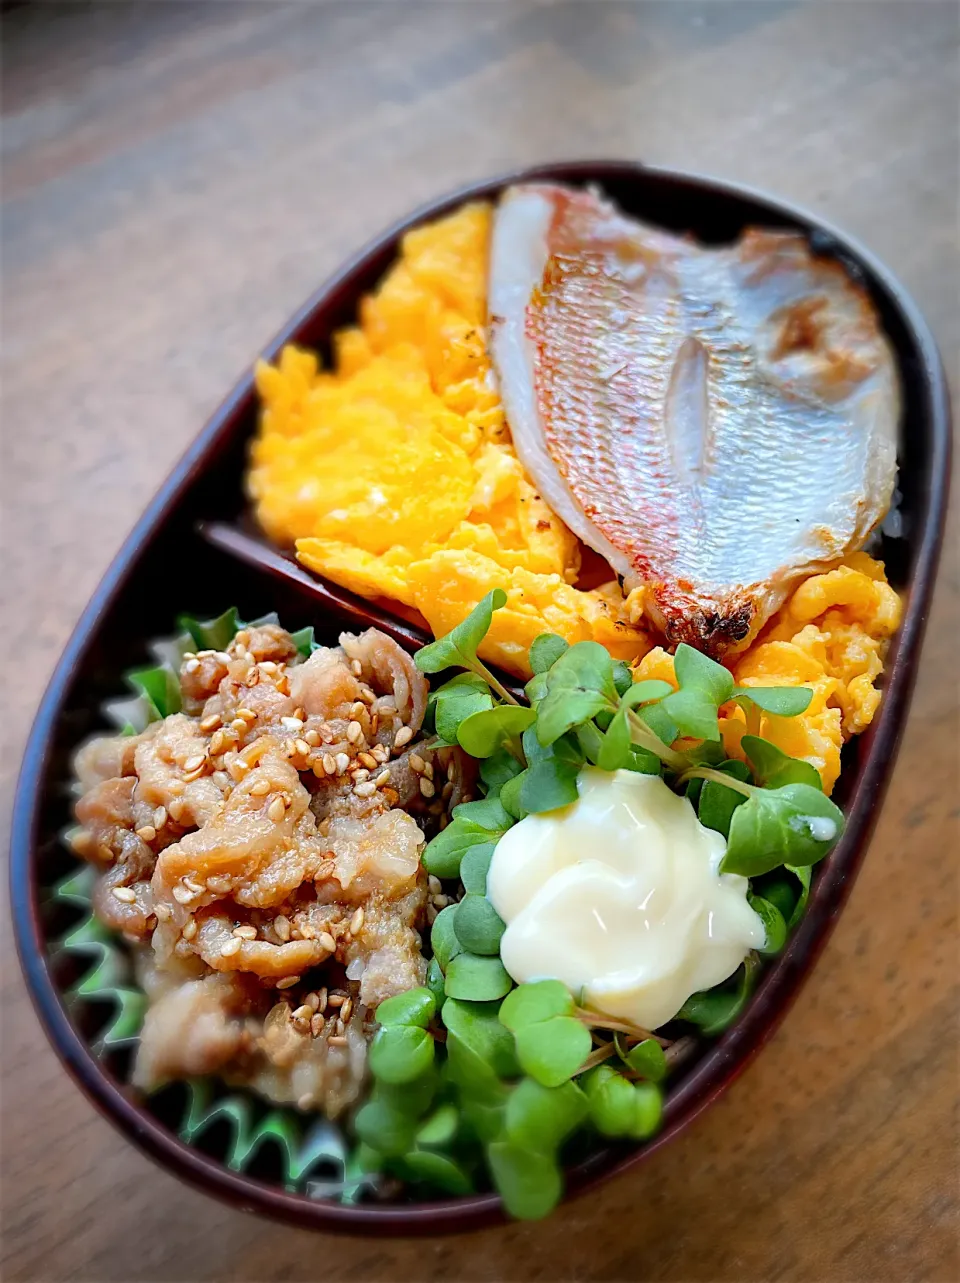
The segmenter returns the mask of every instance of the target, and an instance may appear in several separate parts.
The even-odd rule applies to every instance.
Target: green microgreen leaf
[[[382,1080],[377,1080],[372,1097],[382,1101],[397,1112],[410,1116],[414,1120],[422,1119],[434,1102],[440,1082],[440,1077],[435,1060],[427,1072],[412,1080],[398,1084],[388,1083]]]
[[[471,1110],[476,1104],[494,1112],[504,1107],[507,1096],[507,1088],[492,1065],[470,1045],[457,1034],[449,1031],[446,1043],[447,1058],[446,1067],[448,1079],[459,1088],[465,1118],[475,1127],[481,1139],[489,1140],[500,1131],[500,1119],[494,1114],[485,1114],[478,1119]]]
[[[465,951],[483,956],[498,956],[500,941],[505,929],[505,924],[484,894],[468,894],[457,905],[453,921],[458,940]]]
[[[537,735],[537,729],[535,725],[525,730],[521,738],[522,749],[527,766],[531,765],[536,762],[555,755],[555,746],[542,746]],[[562,742],[558,740],[558,744]]]
[[[727,851],[720,867],[721,871],[752,877],[769,871],[782,864],[803,866],[815,863],[825,856],[842,833],[844,820],[841,810],[817,789],[807,784],[792,784],[774,789],[758,789],[752,792],[746,803],[735,810],[731,821]]]
[[[650,1038],[643,1040],[627,1051],[618,1035],[615,1040],[620,1058],[632,1069],[650,1081],[657,1082],[664,1080],[668,1071],[668,1066],[662,1047],[656,1039]]]
[[[603,737],[596,725],[592,722],[588,722],[574,729],[573,734],[582,757],[594,764],[598,764],[599,757],[603,742]]]
[[[625,708],[620,708],[604,734],[596,764],[603,770],[612,771],[619,769],[631,769],[630,764],[633,759],[633,748],[627,714]],[[659,774],[659,761],[657,761],[657,771]]]
[[[705,1036],[715,1036],[727,1028],[741,1013],[745,1007],[753,988],[760,963],[754,954],[750,954],[731,979],[711,989],[693,994],[683,1005],[676,1017],[698,1025]]]
[[[413,1145],[417,1127],[416,1120],[374,1097],[361,1107],[354,1121],[354,1127],[357,1135],[363,1143],[380,1155],[397,1156],[406,1153]]]
[[[587,1101],[582,1091],[573,1083],[568,1081],[557,1087],[546,1087],[532,1079],[526,1078],[513,1090],[506,1108],[505,1123],[506,1138],[520,1147],[554,1155],[564,1140],[580,1125],[588,1111]]]
[[[788,931],[785,919],[779,908],[769,900],[761,896],[749,893],[748,901],[763,923],[765,931],[765,944],[758,950],[765,955],[774,955],[780,952],[786,942]]]
[[[425,848],[422,859],[424,869],[441,878],[452,878],[458,876],[462,857],[467,850],[474,846],[494,842],[513,825],[514,819],[504,808],[498,798],[488,797],[476,802],[462,804],[454,809],[452,821]]]
[[[493,612],[506,604],[507,596],[501,588],[489,592],[461,623],[443,637],[419,650],[413,659],[422,672],[435,673],[450,667],[462,667],[479,676],[505,703],[517,705],[517,699],[478,658],[477,650],[490,627]]]
[[[748,701],[765,711],[779,716],[792,717],[803,713],[809,707],[813,694],[810,688],[801,686],[791,687],[746,687],[736,686],[732,696],[739,702]]]
[[[701,824],[720,833],[726,838],[728,834],[733,814],[737,807],[746,803],[747,799],[743,794],[725,786],[714,780],[708,779],[702,782],[702,787],[699,793],[698,816]],[[715,769],[745,783],[749,779],[749,771],[745,763],[736,759],[730,759],[719,764]]]
[[[553,664],[548,674],[547,691],[537,710],[537,735],[542,746],[551,744],[568,730],[590,720],[605,709],[614,711],[619,697],[613,679],[613,664],[608,651],[598,643],[584,640],[572,646]]]
[[[750,884],[752,892],[761,896],[779,910],[785,921],[789,919],[799,896],[799,887],[796,880],[781,868],[752,880]]]
[[[521,801],[521,792],[528,772],[524,770],[505,783],[500,790],[499,797],[504,807],[512,817],[518,820],[523,818],[526,814]]]
[[[663,764],[660,758],[646,749],[633,745],[628,765],[626,768],[638,773],[650,775],[657,775],[661,773]]]
[[[718,766],[726,760],[726,754],[722,744],[706,742],[701,743],[686,749],[684,755],[690,764],[695,765]]]
[[[618,695],[622,697],[630,688],[633,684],[633,676],[629,666],[623,661],[614,661],[613,668],[613,675],[614,685]]]
[[[545,633],[539,635],[530,646],[528,654],[528,662],[534,675],[546,673],[552,666],[569,648],[569,644],[562,638],[554,634]]]
[[[463,950],[456,934],[454,924],[457,906],[453,904],[446,907],[439,913],[432,926],[430,939],[434,957],[441,969],[445,972],[453,958]]]
[[[360,1172],[371,1174],[382,1171],[385,1163],[385,1156],[362,1141],[358,1145],[354,1154],[354,1159]]]
[[[496,1141],[489,1146],[488,1158],[492,1179],[508,1213],[518,1219],[539,1219],[549,1214],[560,1200],[563,1188],[561,1172],[555,1159],[540,1152],[524,1148],[509,1141]]]
[[[520,807],[524,813],[544,813],[569,805],[578,799],[577,781],[579,766],[554,758],[546,758],[533,764],[517,778],[519,782],[518,797]]]
[[[511,1078],[519,1072],[513,1040],[510,1033],[498,1018],[499,1002],[464,1002],[448,997],[441,1011],[441,1018],[449,1033],[455,1036],[501,1078]]]
[[[534,709],[517,705],[501,705],[472,713],[462,721],[457,728],[457,740],[462,748],[474,758],[488,758],[502,748],[505,743],[520,736],[535,720],[537,715]]]
[[[646,704],[656,703],[674,692],[674,688],[667,682],[652,679],[633,683],[621,694],[620,707],[634,709]]]
[[[543,980],[521,984],[503,1000],[499,1013],[499,1021],[514,1034],[521,1029],[544,1021],[556,1016],[571,1016],[576,1006],[570,992],[562,982],[554,980]]]
[[[522,1027],[515,1034],[517,1057],[524,1072],[544,1086],[555,1087],[568,1080],[581,1069],[592,1048],[592,1040],[588,1027],[575,1017],[555,1016],[544,1021]]]
[[[400,1179],[408,1183],[427,1185],[451,1196],[463,1196],[473,1191],[473,1184],[463,1168],[446,1155],[429,1151],[413,1151],[390,1163],[390,1170]]]
[[[442,1147],[450,1143],[456,1134],[459,1123],[459,1115],[455,1106],[449,1102],[439,1106],[419,1127],[416,1133],[416,1144],[427,1148]]]
[[[524,693],[530,705],[536,709],[547,692],[548,686],[548,676],[547,672],[534,673],[536,674],[524,685]]]
[[[661,760],[647,749],[635,745],[632,741],[631,728],[626,707],[621,707],[610,723],[603,737],[595,763],[607,772],[622,769],[630,770],[640,773],[658,775],[661,769]]]
[[[505,749],[501,749],[481,761],[479,771],[481,779],[486,787],[488,797],[497,797],[503,785],[518,774],[524,768],[514,755]]]
[[[571,729],[588,722],[609,706],[607,697],[597,691],[548,691],[537,707],[537,733],[542,745],[549,744]]]
[[[477,660],[477,649],[490,628],[493,612],[506,604],[506,593],[498,587],[486,595],[460,624],[443,637],[420,649],[414,657],[416,665],[423,673],[436,673],[450,667],[471,668]]]
[[[576,731],[565,734],[549,745],[543,746],[538,739],[536,726],[531,726],[522,735],[522,746],[524,755],[529,766],[541,761],[552,759],[578,766],[583,765],[584,757]]]
[[[581,1082],[587,1100],[590,1119],[601,1135],[613,1138],[631,1135],[635,1123],[636,1107],[633,1085],[608,1064],[600,1064],[584,1075]]]
[[[633,1139],[642,1140],[649,1139],[658,1129],[662,1118],[663,1108],[663,1098],[661,1090],[655,1083],[647,1081],[635,1084],[633,1088],[634,1094],[634,1120],[630,1135]]]
[[[433,1064],[435,1052],[434,1040],[427,1031],[417,1026],[393,1025],[379,1028],[370,1046],[369,1061],[371,1073],[377,1078],[389,1084],[409,1083],[427,1072]]]
[[[681,735],[718,743],[720,739],[717,705],[704,693],[695,689],[676,691],[663,701],[663,711],[673,720]]]
[[[491,834],[466,825],[457,825],[453,821],[428,843],[421,858],[424,870],[442,879],[454,878],[458,876],[463,854],[473,846],[490,841]]]
[[[813,765],[805,760],[790,757],[769,741],[756,736],[744,735],[741,740],[741,745],[750,762],[756,782],[764,788],[778,788],[788,784],[806,784],[822,791],[822,783],[819,773]]]
[[[493,700],[488,686],[484,679],[475,673],[468,672],[459,674],[432,692],[430,699],[434,712],[434,724],[438,737],[446,744],[457,744],[457,731],[462,722],[473,714],[493,707]]]
[[[510,818],[496,799],[485,798],[477,801],[459,804],[452,812],[454,819],[477,827],[478,831],[484,831],[488,834],[493,833],[499,836],[510,827]]]
[[[504,1095],[500,1101],[493,1103],[480,1099],[474,1094],[464,1097],[462,1107],[465,1134],[473,1138],[482,1147],[502,1137],[507,1095],[505,1090]]]
[[[426,984],[438,1005],[442,1004],[445,994],[445,981],[443,971],[438,959],[434,957],[430,961],[428,965]]]
[[[674,658],[674,671],[679,688],[698,690],[718,706],[729,699],[734,689],[734,681],[728,669],[686,643],[681,643],[677,648]]]
[[[802,866],[784,865],[785,870],[794,875],[800,883],[801,889],[799,897],[792,911],[787,919],[788,930],[793,928],[804,915],[808,902],[812,878],[812,870],[810,866]]]
[[[463,856],[460,867],[460,877],[466,892],[477,895],[486,895],[486,889],[487,877],[495,848],[493,844],[482,844],[470,848]]]
[[[637,710],[636,715],[657,737],[664,745],[671,746],[680,734],[679,728],[664,707],[664,701],[658,703],[646,704]]]
[[[396,1025],[418,1026],[424,1029],[428,1027],[436,1011],[435,999],[427,987],[418,987],[398,994],[380,1003],[376,1010],[376,1019],[381,1026]]]
[[[514,985],[498,957],[482,956],[462,952],[452,957],[446,969],[446,993],[448,997],[477,1002],[489,1001],[504,997]]]
[[[733,678],[727,669],[688,645],[681,643],[674,657],[674,668],[679,688],[664,698],[661,707],[675,723],[681,734],[698,739],[716,742],[720,739],[717,711],[720,705],[731,698],[734,687]]]

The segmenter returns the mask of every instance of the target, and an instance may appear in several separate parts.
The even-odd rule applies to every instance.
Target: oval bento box
[[[212,616],[232,604],[248,619],[274,609],[295,627],[312,622],[321,641],[334,641],[341,628],[376,624],[413,650],[426,638],[416,626],[317,578],[259,537],[244,506],[243,477],[247,447],[256,425],[257,399],[250,373],[229,395],[147,509],[84,611],[43,699],[25,752],[15,805],[11,860],[12,899],[20,961],[42,1024],[63,1063],[96,1106],[146,1153],[199,1187],[238,1205],[309,1227],[360,1233],[430,1234],[475,1227],[503,1216],[493,1193],[430,1202],[346,1204],[285,1185],[268,1161],[234,1171],[214,1140],[198,1148],[179,1139],[168,1109],[137,1096],[125,1081],[130,1048],[102,1051],[103,1012],[84,995],[83,976],[95,961],[57,948],[71,922],[69,906],[52,892],[75,862],[59,837],[69,821],[68,771],[71,751],[99,725],[102,702],[117,692],[122,672],[145,659],[146,641],[171,632],[177,610]],[[328,354],[331,334],[354,318],[359,299],[376,285],[395,257],[403,232],[476,198],[495,198],[502,187],[522,179],[599,185],[628,213],[713,244],[733,240],[747,224],[799,229],[820,253],[834,256],[870,293],[896,354],[903,391],[900,461],[900,532],[881,547],[891,582],[905,597],[904,622],[889,647],[880,713],[864,736],[847,746],[836,798],[847,814],[847,831],[816,874],[809,908],[784,952],[768,966],[743,1016],[718,1041],[704,1044],[671,1083],[661,1133],[643,1148],[611,1144],[568,1172],[568,1192],[577,1193],[639,1163],[688,1125],[740,1072],[773,1033],[819,955],[864,856],[905,722],[943,531],[951,443],[947,391],[933,339],[913,303],[887,271],[864,250],[811,216],[756,193],[703,178],[622,162],[549,164],[470,186],[419,210],[383,234],[324,285],[263,354],[270,359],[289,341]],[[156,589],[174,579],[176,600]]]

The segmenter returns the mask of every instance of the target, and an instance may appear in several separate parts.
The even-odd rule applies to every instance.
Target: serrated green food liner
[[[270,1106],[250,1091],[226,1088],[220,1079],[210,1077],[181,1081],[183,1100],[179,1118],[169,1126],[184,1144],[194,1145],[217,1125],[227,1130],[221,1158],[226,1167],[239,1174],[248,1170],[265,1147],[270,1147],[280,1162],[280,1181],[288,1190],[347,1203],[356,1202],[368,1180],[355,1169],[348,1142],[340,1126],[319,1115],[310,1117],[290,1107]],[[94,866],[80,863],[51,892],[51,901],[80,916],[61,937],[49,946],[51,959],[69,955],[82,974],[61,996],[74,1017],[83,1006],[96,1006],[111,1013],[89,1048],[97,1058],[136,1046],[149,1000],[133,980],[132,958],[114,933],[100,923],[92,912],[92,895],[97,876]],[[106,703],[104,713],[123,733],[134,734],[180,708],[179,665],[185,652],[195,649],[224,649],[243,625],[234,607],[216,619],[203,622],[184,616],[178,620],[182,630],[175,637],[150,643],[149,650],[158,663],[153,667],[134,670],[124,676],[134,695]],[[312,626],[291,635],[304,655],[316,648]],[[251,623],[278,623],[273,613]]]

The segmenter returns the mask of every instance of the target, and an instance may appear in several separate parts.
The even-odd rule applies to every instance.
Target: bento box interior
[[[202,522],[251,529],[243,487],[248,442],[256,426],[256,401],[249,378],[207,429],[179,477],[179,486],[157,505],[157,523],[138,552],[125,551],[129,561],[121,582],[87,632],[66,686],[47,749],[35,814],[33,884],[40,903],[43,940],[48,949],[70,925],[70,910],[49,897],[49,889],[77,863],[59,837],[70,821],[69,760],[76,745],[104,725],[100,705],[119,691],[123,671],[148,661],[146,642],[176,632],[176,617],[186,611],[211,618],[233,604],[247,620],[273,610],[291,628],[313,623],[319,642],[334,644],[340,631],[375,622],[376,610],[343,594],[344,606],[329,596],[322,600],[306,585],[246,563],[204,537]],[[624,210],[713,244],[733,240],[746,225],[799,226],[821,252],[837,255],[870,292],[898,356],[903,393],[899,487],[902,534],[881,536],[880,551],[892,583],[908,600],[937,479],[930,462],[935,448],[929,368],[903,311],[885,283],[826,234],[791,218],[775,205],[723,188],[706,189],[694,180],[619,165],[553,166],[543,173],[562,181],[597,181]],[[314,299],[267,355],[289,340],[328,355],[331,332],[352,320],[360,296],[374,287],[395,255],[398,236],[390,234]],[[847,745],[836,799],[844,808],[858,787],[862,766],[886,723],[882,716],[862,738]],[[108,1016],[96,1002],[73,1003],[70,1015],[85,1043],[93,1042]],[[75,954],[59,952],[50,961],[52,979],[61,996],[83,973],[83,963]],[[161,1123],[173,1127],[182,1104],[174,1087],[145,1105]],[[283,1175],[268,1145],[247,1172],[259,1181],[276,1185]],[[103,1069],[123,1085],[131,1053],[123,1049],[107,1054]],[[200,1144],[207,1155],[221,1159],[228,1138],[211,1128]],[[674,1098],[697,1068],[697,1061],[679,1073],[670,1093]],[[613,1149],[591,1157],[589,1172],[610,1166]],[[464,199],[459,193],[428,211],[433,218]],[[494,195],[500,182],[468,192],[470,197]],[[900,643],[895,638],[888,665],[895,666]],[[846,857],[838,847],[826,864]]]

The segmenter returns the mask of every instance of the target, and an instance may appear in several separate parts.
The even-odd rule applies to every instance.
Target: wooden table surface
[[[17,678],[7,684],[5,795],[9,798],[24,735],[48,674],[81,608],[145,502],[238,374],[338,260],[407,208],[453,185],[520,162],[584,155],[633,157],[753,183],[805,204],[863,239],[899,274],[930,320],[957,385],[958,9],[955,3],[521,3],[237,3],[31,4],[8,13],[3,34],[3,415],[4,621]],[[956,943],[958,582],[953,525],[904,746],[865,869],[829,947],[781,1033],[720,1103],[648,1166],[568,1206],[550,1222],[422,1243],[323,1238],[244,1216],[189,1190],[134,1151],[88,1105],[61,1070],[33,1018],[6,930],[3,935],[2,1275],[5,1280],[538,1280],[955,1280],[958,1276]]]

